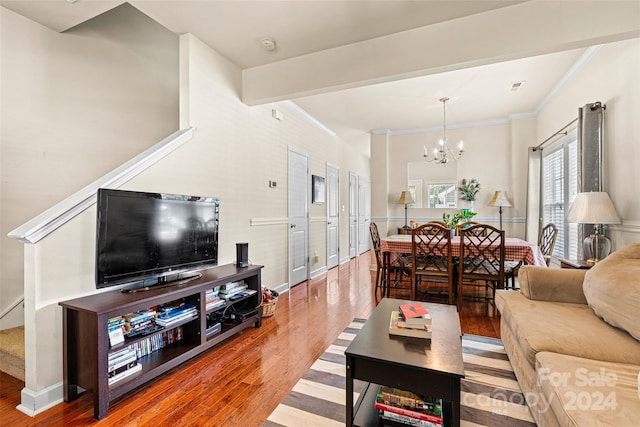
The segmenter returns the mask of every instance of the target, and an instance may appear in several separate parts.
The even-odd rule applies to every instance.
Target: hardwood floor
[[[96,424],[107,426],[259,426],[309,367],[354,317],[366,318],[378,302],[373,292],[369,253],[366,253],[337,268],[332,269],[324,276],[296,286],[279,298],[274,316],[264,319],[261,328],[247,330],[167,374],[164,378],[154,381],[112,405],[105,419],[98,421],[93,418],[93,402],[91,393],[86,393],[72,403],[62,403],[34,417],[29,417],[16,409],[24,383],[3,373],[0,378],[0,426],[80,426]],[[460,315],[463,333],[499,337],[499,317],[492,303],[465,301]],[[392,297],[405,298],[402,290],[393,290]]]

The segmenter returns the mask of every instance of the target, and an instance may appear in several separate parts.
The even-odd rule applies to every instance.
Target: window
[[[558,234],[552,256],[564,258],[573,259],[578,259],[578,243],[577,239],[578,225],[567,223],[565,219],[566,213],[577,192],[578,182],[577,138],[574,132],[550,148],[543,151],[542,164],[542,226],[553,222],[558,228]]]
[[[456,183],[441,183],[437,184],[427,184],[426,194],[427,200],[427,208],[453,208],[457,207],[457,187]]]

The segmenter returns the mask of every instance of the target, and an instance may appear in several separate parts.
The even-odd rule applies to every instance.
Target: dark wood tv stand
[[[202,277],[184,284],[132,293],[122,293],[118,289],[58,303],[63,308],[63,368],[64,402],[70,402],[78,398],[83,389],[94,394],[94,418],[99,419],[106,417],[110,402],[174,368],[246,328],[261,326],[260,310],[230,324],[222,324],[220,331],[213,331],[208,322],[208,315],[226,309],[229,313],[235,310],[257,308],[261,299],[261,266],[254,265],[240,269],[234,265],[222,265],[202,271]],[[180,328],[181,339],[137,359],[143,369],[110,385],[108,375],[109,354],[129,345],[135,345],[151,336],[140,336],[125,339],[124,343],[110,347],[108,328],[108,320],[117,316],[162,305],[174,301],[184,301],[197,306],[199,316],[166,328],[163,332]],[[228,301],[225,306],[206,311],[206,292],[224,284],[244,280],[249,289],[256,290],[256,294],[234,301]]]

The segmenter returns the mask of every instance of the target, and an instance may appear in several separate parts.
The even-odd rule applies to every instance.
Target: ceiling
[[[131,0],[130,4],[177,34],[191,33],[243,69],[252,68],[433,24],[515,5],[524,1],[498,0],[494,1],[474,0],[373,1],[265,0],[207,1]],[[443,126],[443,106],[439,99],[447,96],[447,127],[479,122],[503,121],[515,115],[534,114],[576,63],[589,50],[581,48],[528,58],[332,92],[292,99],[298,105],[346,141],[368,141],[369,132],[378,129],[388,129],[398,132],[410,132]],[[0,0],[1,5],[57,31],[64,31],[125,2],[108,0]],[[275,51],[265,51],[260,41],[269,36],[277,43]],[[519,91],[509,91],[513,82],[524,82]]]

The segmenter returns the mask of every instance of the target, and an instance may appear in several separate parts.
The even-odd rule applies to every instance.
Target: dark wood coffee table
[[[455,306],[442,304],[424,303],[433,317],[433,331],[431,340],[404,337],[389,335],[388,329],[391,312],[401,305],[412,301],[384,298],[373,312],[356,337],[345,351],[346,359],[346,426],[374,426],[383,425],[374,406],[378,385],[384,385],[409,391],[421,395],[443,399],[443,421],[446,426],[460,426],[460,379],[464,377],[464,368],[462,354],[460,321]],[[355,405],[353,403],[353,384],[354,378],[368,382]]]

